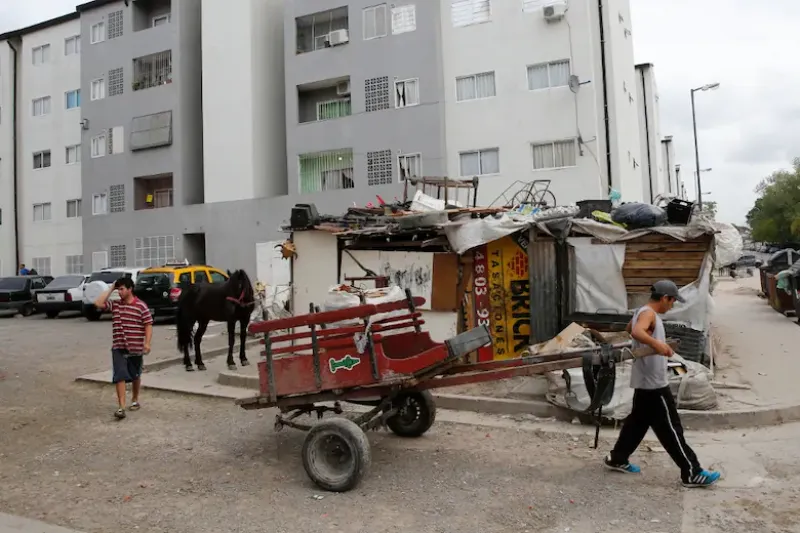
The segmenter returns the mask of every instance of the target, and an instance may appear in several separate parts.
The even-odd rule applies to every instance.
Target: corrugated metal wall
[[[540,235],[536,235],[536,229],[530,229],[529,258],[530,280],[531,344],[547,341],[557,335],[560,331],[559,314],[560,301],[558,287],[558,272],[557,251],[555,241],[551,238],[544,238]]]

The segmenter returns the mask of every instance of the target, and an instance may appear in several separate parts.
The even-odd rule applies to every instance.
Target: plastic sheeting
[[[715,264],[718,269],[735,262],[741,257],[743,249],[743,241],[740,233],[732,224],[719,222],[711,222],[712,227],[719,232],[715,236]]]
[[[709,291],[711,282],[711,272],[714,264],[711,254],[707,254],[702,267],[699,278],[694,282],[681,288],[679,292],[686,302],[676,302],[672,309],[662,317],[666,321],[683,323],[694,329],[702,331],[708,331],[710,316],[713,311],[714,301]]]
[[[593,245],[591,237],[574,237],[566,240],[574,249],[576,284],[575,303],[576,311],[590,313],[627,313],[627,292],[622,270],[625,259],[625,244]]]

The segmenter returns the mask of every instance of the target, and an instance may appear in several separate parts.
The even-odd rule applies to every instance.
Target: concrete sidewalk
[[[0,513],[0,533],[80,533],[78,531],[48,524],[38,521],[2,513]]]

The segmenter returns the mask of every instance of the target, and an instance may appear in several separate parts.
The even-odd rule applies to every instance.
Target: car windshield
[[[75,288],[79,286],[83,280],[83,276],[61,276],[56,278],[48,284],[46,288],[51,289],[64,289]]]
[[[112,283],[124,276],[124,273],[116,271],[104,271],[92,273],[89,279],[89,282],[98,281],[102,281],[108,284]]]
[[[12,277],[7,278],[0,278],[0,290],[24,290],[25,288],[26,279],[22,278]]]
[[[168,287],[170,284],[170,276],[165,273],[149,273],[145,274],[140,274],[136,281],[136,287],[144,288],[145,287]]]

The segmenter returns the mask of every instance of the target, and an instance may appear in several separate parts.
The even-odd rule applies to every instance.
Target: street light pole
[[[716,90],[720,85],[718,82],[716,83],[707,84],[701,87],[692,89],[690,91],[692,111],[692,116],[694,137],[696,168],[696,184],[699,210],[702,210],[702,197],[699,156],[696,118],[695,101],[695,92],[699,91]]]

